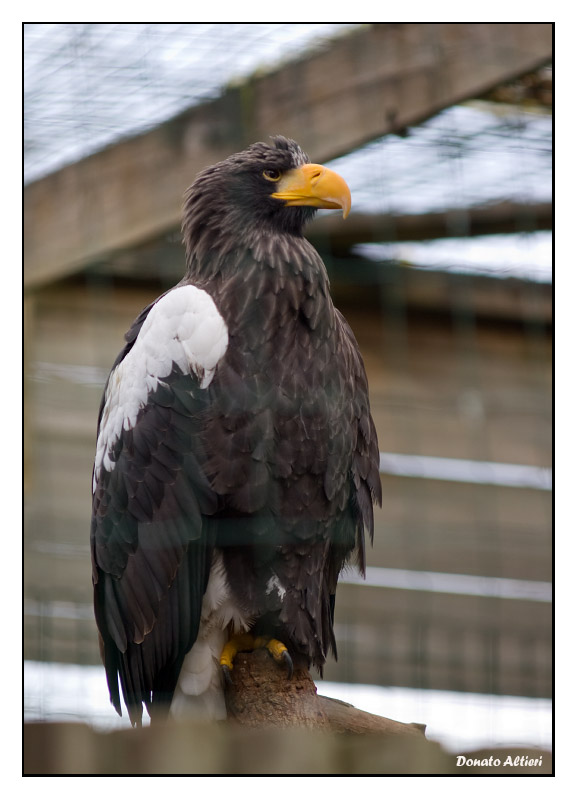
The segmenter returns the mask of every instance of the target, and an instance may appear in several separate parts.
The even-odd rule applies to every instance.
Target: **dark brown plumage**
[[[243,629],[284,641],[290,653],[321,669],[329,651],[336,652],[333,630],[333,606],[339,572],[349,559],[364,570],[364,531],[373,536],[373,502],[381,502],[377,439],[369,408],[366,376],[359,350],[349,326],[331,302],[326,267],[301,232],[317,206],[337,207],[334,178],[329,194],[321,174],[292,140],[276,136],[272,144],[258,143],[201,173],[186,194],[183,223],[187,270],[183,281],[143,311],[128,332],[126,345],[113,366],[101,405],[95,465],[91,540],[96,615],[112,702],[120,713],[119,681],[133,723],[140,723],[143,702],[153,717],[177,695],[185,699],[204,695],[193,661],[206,651],[214,662],[218,637]],[[296,185],[305,174],[311,185],[295,199]],[[215,676],[206,679],[214,690]]]

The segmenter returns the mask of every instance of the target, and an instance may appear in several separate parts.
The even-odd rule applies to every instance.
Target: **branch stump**
[[[226,687],[225,697],[229,721],[252,728],[274,727],[279,728],[301,727],[343,733],[373,733],[424,738],[425,726],[415,723],[407,724],[361,711],[348,703],[318,695],[317,689],[309,671],[305,665],[296,663],[292,677],[288,678],[284,667],[278,665],[264,649],[251,652],[237,654],[231,675],[232,683]]]

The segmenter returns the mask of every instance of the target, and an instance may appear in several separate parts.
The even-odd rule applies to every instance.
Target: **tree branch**
[[[266,651],[259,650],[249,653],[238,653],[232,674],[232,684],[227,687],[225,693],[228,718],[238,724],[253,728],[280,727],[284,728],[298,726],[335,732],[376,733],[400,736],[424,737],[425,726],[416,723],[406,724],[362,711],[347,703],[318,695],[316,687],[307,667],[296,664],[292,678],[288,678],[285,669],[276,664]]]

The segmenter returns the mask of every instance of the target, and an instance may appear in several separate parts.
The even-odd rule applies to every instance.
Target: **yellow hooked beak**
[[[276,184],[277,190],[270,196],[285,201],[286,206],[312,206],[318,208],[335,209],[340,207],[343,211],[343,219],[348,216],[351,206],[351,196],[349,188],[344,179],[332,170],[317,164],[308,164],[285,173]]]

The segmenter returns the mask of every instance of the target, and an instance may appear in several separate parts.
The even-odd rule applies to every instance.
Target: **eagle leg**
[[[285,645],[278,640],[261,636],[255,637],[247,633],[234,635],[226,644],[222,651],[220,658],[220,666],[226,683],[231,684],[231,672],[233,668],[233,661],[238,652],[243,651],[252,651],[261,648],[267,649],[277,663],[284,664],[287,670],[287,678],[290,679],[293,674],[293,662],[289,653]]]

